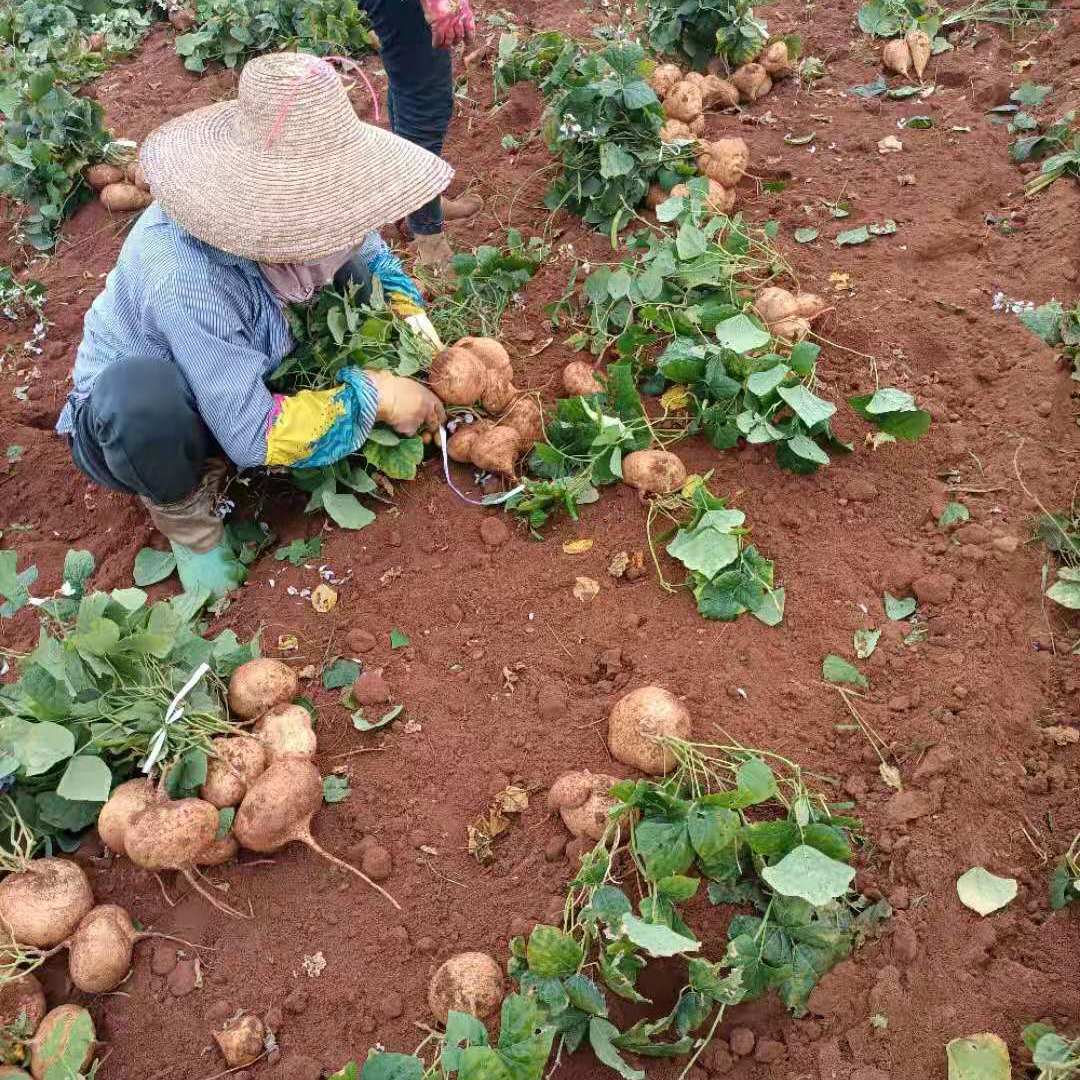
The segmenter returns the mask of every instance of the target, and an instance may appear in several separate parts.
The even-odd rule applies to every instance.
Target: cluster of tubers
[[[916,29],[907,32],[903,37],[888,41],[883,48],[882,59],[883,66],[888,71],[908,78],[913,69],[916,77],[921,80],[932,53],[932,40],[924,31]]]
[[[66,1003],[46,1012],[45,996],[37,980],[28,973],[0,987],[0,1028],[8,1028],[21,1022],[25,1041],[4,1048],[15,1051],[25,1068],[12,1064],[0,1065],[0,1080],[59,1080],[76,1075],[69,1070],[73,1067],[80,1076],[89,1068],[97,1052],[96,1033],[89,1012],[81,1006]],[[69,1060],[70,1047],[86,1042],[82,1061]]]
[[[500,415],[497,422],[482,419],[469,424],[460,424],[446,442],[448,457],[460,463],[471,464],[486,472],[514,475],[517,459],[543,437],[543,415],[535,398],[521,393],[513,384],[513,372],[509,355],[499,342],[490,338],[466,337],[439,353],[434,359],[429,374],[430,389],[447,405],[473,406],[479,403],[489,414]]]
[[[105,163],[88,166],[82,175],[90,187],[98,192],[98,198],[105,208],[114,212],[136,211],[144,209],[152,203],[153,197],[140,164],[134,160],[123,166]]]
[[[760,292],[754,303],[754,309],[773,335],[784,342],[795,343],[803,340],[809,334],[813,321],[828,310],[827,304],[820,296],[810,293],[793,294],[782,288],[770,286]]]

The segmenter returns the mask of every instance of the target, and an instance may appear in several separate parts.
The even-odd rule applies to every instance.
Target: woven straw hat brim
[[[315,117],[303,145],[284,157],[279,145],[267,151],[236,135],[241,103],[233,100],[195,110],[162,125],[145,140],[140,157],[152,193],[172,220],[197,238],[227,253],[265,263],[310,262],[358,245],[366,233],[408,215],[445,190],[455,173],[443,159],[393,134],[358,120],[342,124],[340,115],[334,118],[333,130],[321,130]]]

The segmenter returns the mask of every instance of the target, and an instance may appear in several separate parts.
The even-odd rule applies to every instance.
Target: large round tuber
[[[472,447],[477,438],[482,434],[492,429],[494,425],[488,420],[477,420],[470,424],[460,424],[450,436],[447,442],[447,452],[450,459],[460,463],[469,464],[472,460]]]
[[[83,919],[67,944],[69,952],[68,962],[71,981],[80,990],[87,993],[102,993],[112,991],[122,983],[131,969],[134,946],[140,937],[127,911],[118,905],[104,904],[93,908]]]
[[[230,678],[228,692],[228,702],[230,710],[241,719],[254,719],[276,705],[291,701],[296,696],[298,689],[298,678],[295,672],[282,661],[270,658],[256,658],[239,666]]]
[[[908,48],[915,74],[921,80],[932,54],[932,40],[926,32],[920,29],[912,29],[906,33],[904,40]]]
[[[691,725],[689,713],[669,691],[656,686],[646,686],[632,691],[619,700],[612,710],[609,718],[608,743],[611,753],[619,761],[650,775],[660,775],[670,770],[676,763],[676,757],[659,740],[669,738],[685,740],[690,737]]]
[[[261,1019],[250,1014],[244,1014],[227,1021],[222,1031],[214,1032],[213,1036],[218,1045],[229,1068],[238,1068],[251,1064],[261,1056],[265,1049],[265,1029]]]
[[[483,397],[487,387],[489,375],[483,361],[474,353],[463,348],[450,347],[437,354],[432,363],[429,373],[429,384],[432,390],[446,405],[472,405]]]
[[[75,1004],[65,1004],[52,1009],[43,1019],[30,1043],[30,1071],[35,1080],[67,1080],[86,1071],[92,1062],[96,1049],[94,1026],[88,1010]]]
[[[207,802],[196,798],[186,798],[173,801],[162,801],[136,815],[130,822],[125,839],[125,849],[129,858],[138,866],[151,871],[182,870],[194,864],[199,854],[216,838],[219,822],[218,809]]]
[[[134,184],[123,181],[108,184],[99,191],[99,199],[106,209],[115,212],[125,212],[141,210],[150,205],[153,200],[149,192],[142,190]]]
[[[688,124],[703,113],[703,104],[701,90],[692,82],[684,80],[674,86],[670,92],[665,96],[663,103],[664,112],[669,118],[681,121]]]
[[[450,1011],[467,1013],[481,1020],[492,1016],[499,1007],[504,995],[505,986],[502,970],[493,958],[482,952],[471,951],[458,954],[445,961],[437,970],[431,980],[428,991],[428,1002],[432,1013],[439,1022],[445,1024]]]
[[[266,761],[270,764],[289,756],[314,757],[317,747],[317,740],[312,725],[310,713],[302,706],[290,704],[275,706],[256,722],[254,732],[262,741],[266,754]]]
[[[882,64],[887,71],[907,77],[910,73],[913,58],[909,47],[906,41],[902,39],[895,39],[887,42],[883,48],[882,55]]]
[[[215,754],[208,759],[206,780],[200,789],[200,797],[219,809],[239,805],[248,786],[265,768],[267,761],[267,750],[262,742],[249,736],[218,737],[211,742]],[[284,708],[299,708],[307,715],[305,710],[298,706],[276,706],[272,713]],[[266,716],[258,723],[265,723]]]
[[[726,188],[734,188],[745,174],[750,159],[749,148],[744,140],[737,137],[720,139],[703,145],[697,160],[698,168],[702,173]]]
[[[500,426],[509,426],[519,433],[523,447],[529,447],[544,438],[544,425],[542,411],[535,397],[525,395],[516,400],[500,421]]]
[[[138,778],[124,782],[115,788],[99,813],[97,827],[100,838],[107,848],[114,852],[124,854],[124,838],[131,818],[146,809],[157,801],[153,783],[147,778]]]
[[[94,899],[90,885],[82,868],[72,861],[51,857],[33,859],[21,870],[10,873],[0,884],[0,920],[18,945],[50,949],[66,940],[93,905]]]
[[[234,859],[238,855],[239,845],[231,831],[223,837],[215,838],[209,845],[200,852],[195,861],[195,866],[206,867],[220,866]]]
[[[763,65],[756,63],[748,63],[740,67],[733,75],[731,81],[738,91],[742,102],[747,103],[753,103],[769,93],[772,88],[772,81]]]
[[[702,96],[703,106],[705,110],[717,108],[725,109],[737,106],[739,102],[739,90],[730,82],[714,74],[708,74],[699,85]]]
[[[0,1028],[6,1028],[24,1019],[26,1031],[32,1035],[47,1012],[45,995],[40,983],[32,973],[27,973],[0,984]]]
[[[793,74],[794,66],[791,60],[787,43],[781,39],[767,46],[759,61],[774,82]]]
[[[581,360],[571,362],[564,367],[562,374],[563,389],[571,396],[586,396],[603,392],[603,387],[597,378],[592,364],[587,361]]]
[[[811,330],[810,320],[804,317],[795,315],[770,325],[770,331],[774,336],[782,341],[793,344],[804,340]]]
[[[683,73],[677,65],[669,63],[665,63],[657,66],[649,77],[649,84],[660,99],[665,98],[677,83],[683,79]]]
[[[643,494],[667,494],[680,489],[685,482],[687,475],[685,467],[678,456],[668,451],[658,450],[633,451],[624,457],[622,463],[622,481]]]
[[[694,141],[695,137],[688,124],[680,120],[669,118],[661,127],[659,134],[662,142],[671,143],[679,140]]]
[[[97,192],[109,185],[124,182],[124,171],[116,166],[104,163],[100,163],[86,167],[83,176],[88,185]]]
[[[512,383],[489,373],[487,384],[480,400],[482,407],[490,414],[499,414],[509,407],[519,393]]]
[[[514,475],[517,458],[522,451],[522,442],[520,434],[512,427],[497,426],[482,434],[473,443],[471,457],[472,463],[481,470],[505,475]]]
[[[585,769],[565,774],[555,781],[548,793],[548,805],[558,810],[564,823],[574,837],[584,836],[595,841],[602,839],[607,825],[609,812],[618,802],[607,794],[617,782],[616,778],[603,774],[594,774]]]
[[[513,368],[508,352],[498,340],[488,337],[464,337],[454,344],[454,348],[460,348],[470,352],[480,360],[486,369],[496,377],[506,382],[513,382]]]
[[[798,314],[797,302],[793,294],[787,290],[774,286],[770,286],[761,290],[754,302],[754,307],[757,313],[766,324],[770,325]]]

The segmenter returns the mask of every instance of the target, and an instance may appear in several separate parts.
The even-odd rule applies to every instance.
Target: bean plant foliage
[[[73,550],[66,556],[61,589],[51,598],[33,601],[42,620],[37,646],[23,657],[5,653],[17,669],[18,677],[0,687],[0,790],[6,791],[37,844],[71,850],[79,834],[94,822],[113,785],[135,773],[153,747],[158,768],[166,772],[166,789],[175,797],[193,792],[205,779],[211,737],[240,732],[230,721],[221,683],[240,664],[258,654],[257,640],[242,644],[231,629],[209,639],[203,635],[200,615],[206,596],[186,594],[151,603],[142,588],[87,591],[95,563],[89,552]],[[17,575],[15,552],[0,550],[0,595],[7,599],[0,616],[8,616],[30,600],[28,590],[37,578],[33,567]],[[204,662],[209,668],[185,697],[182,715],[173,722],[164,722],[171,701]]]
[[[712,57],[719,56],[732,68],[755,59],[767,40],[767,25],[755,16],[750,0],[654,0],[649,3],[640,3],[646,14],[646,32],[650,45],[658,52],[684,58],[702,72]]]
[[[858,822],[834,813],[823,797],[809,790],[792,762],[737,746],[698,746],[672,740],[668,745],[679,766],[668,779],[619,781],[611,791],[612,804],[603,838],[583,858],[567,890],[562,925],[537,925],[528,937],[510,941],[508,971],[515,988],[503,1001],[500,1033],[493,1044],[478,1020],[451,1012],[444,1034],[432,1035],[413,1056],[374,1049],[360,1069],[354,1062],[336,1075],[337,1080],[407,1080],[486,1077],[541,1080],[552,1056],[588,1049],[604,1067],[627,1080],[642,1080],[646,1073],[626,1058],[695,1058],[705,1049],[730,1006],[775,992],[796,1017],[804,1014],[814,985],[891,914],[888,904],[852,895],[851,834]],[[625,1002],[650,1011],[641,976],[656,961],[678,965],[682,984],[671,1011],[624,1024]],[[703,902],[733,909],[724,946],[718,948],[700,938],[690,923]]]
[[[913,29],[921,29],[932,38],[935,52],[944,51],[952,47],[942,33],[970,23],[988,23],[1010,26],[1018,26],[1042,19],[1051,8],[1051,0],[970,0],[957,6],[947,7],[933,0],[869,0],[858,9],[857,20],[859,28],[865,33],[884,38],[895,37]]]

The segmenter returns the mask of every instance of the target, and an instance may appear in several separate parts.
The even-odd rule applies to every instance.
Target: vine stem
[[[713,1039],[718,1028],[725,1014],[726,1007],[723,1003],[718,1006],[717,1015],[712,1024],[707,1035],[695,1052],[679,1075],[678,1080],[685,1080],[685,1079],[701,1055]]]

